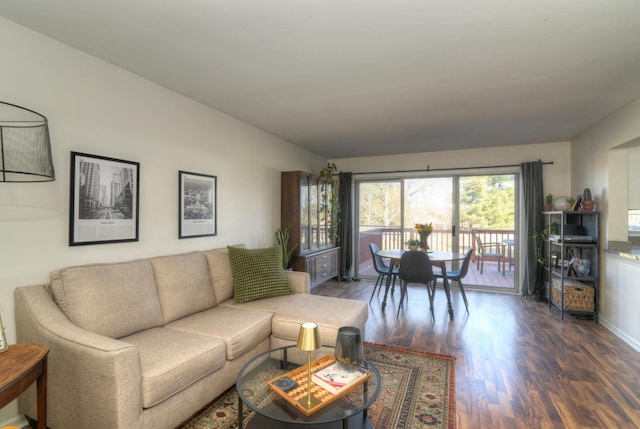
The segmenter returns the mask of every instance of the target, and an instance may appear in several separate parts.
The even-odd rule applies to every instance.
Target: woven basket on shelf
[[[588,312],[593,312],[595,309],[595,288],[575,280],[565,279],[564,292],[564,310],[570,310]],[[553,279],[552,284],[551,297],[552,301],[558,305],[562,303],[560,279]]]

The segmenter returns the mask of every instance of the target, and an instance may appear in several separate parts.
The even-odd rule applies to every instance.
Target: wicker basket
[[[595,311],[595,288],[575,280],[567,279],[565,277],[564,292],[564,310],[570,310],[586,312],[591,312]],[[561,293],[561,283],[560,279],[553,279],[552,283],[551,298],[554,303],[560,306],[562,302]]]

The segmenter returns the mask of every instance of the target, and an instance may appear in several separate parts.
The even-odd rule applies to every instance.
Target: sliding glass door
[[[359,260],[356,276],[377,276],[374,266],[370,245],[372,243],[382,250],[402,247],[401,229],[402,209],[402,182],[398,180],[388,180],[383,181],[375,181],[359,182],[357,187],[358,237],[355,243],[358,243],[356,256]]]
[[[516,190],[516,174],[497,175],[459,176],[459,197],[458,243],[462,253],[470,247],[475,249],[471,268],[464,283],[480,288],[509,292],[516,292],[515,277],[517,251],[516,240]]]
[[[484,256],[481,251],[476,250],[472,259],[472,265],[465,283],[473,287],[506,291],[515,291],[516,245],[516,174],[456,176],[421,178],[410,177],[385,180],[364,180],[356,182],[356,199],[358,216],[356,277],[376,276],[369,244],[374,243],[379,249],[390,249],[407,248],[405,242],[411,238],[419,238],[414,224],[433,224],[433,232],[429,238],[429,246],[434,249],[445,250],[463,253],[470,247],[478,249],[478,243],[495,245],[501,256]]]
[[[404,185],[403,224],[405,241],[410,238],[419,238],[415,228],[415,224],[432,224],[433,231],[428,240],[429,248],[452,251],[458,251],[457,242],[453,240],[454,210],[454,181],[452,177],[440,177],[438,178],[412,178],[403,180]]]

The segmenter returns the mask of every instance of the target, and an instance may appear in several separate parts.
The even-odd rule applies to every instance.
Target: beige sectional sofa
[[[21,287],[15,290],[16,320],[18,342],[38,343],[49,348],[48,385],[48,426],[53,429],[84,428],[174,428],[234,384],[239,370],[251,358],[268,349],[295,342],[301,322],[312,321],[319,325],[322,343],[334,344],[339,326],[355,326],[364,331],[369,309],[365,302],[310,295],[308,274],[299,272],[284,272],[294,294],[264,298],[240,304],[233,303],[234,283],[228,250],[224,248],[123,262],[69,267],[51,273],[51,284]],[[36,419],[35,392],[31,391],[19,399],[19,410],[31,418]]]

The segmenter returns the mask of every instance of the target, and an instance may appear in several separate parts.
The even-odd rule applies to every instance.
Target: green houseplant
[[[553,195],[550,193],[545,196],[544,211],[549,211],[553,210]]]
[[[333,174],[337,172],[337,166],[333,163],[329,162],[326,167],[321,170],[320,175],[323,178],[327,180],[331,181],[332,179]]]
[[[592,194],[590,188],[585,188],[583,192],[582,199],[582,203],[581,203],[583,211],[593,211],[595,206],[595,202],[592,198]]]
[[[549,258],[545,255],[543,250],[545,241],[549,237],[549,232],[546,228],[534,234],[533,233],[532,238],[536,240],[536,258],[539,265],[547,267],[549,266]]]
[[[570,197],[571,198],[566,198],[566,201],[567,205],[566,210],[570,211],[573,210],[573,206],[574,206],[576,200],[575,199]]]
[[[420,245],[420,241],[416,239],[408,239],[405,244],[409,247],[410,250],[417,250],[419,245]]]
[[[290,249],[288,249],[288,244],[290,236],[292,225],[288,225],[283,228],[278,228],[275,233],[276,241],[281,248],[283,269],[286,270],[288,269],[292,254],[296,246],[295,245]]]

